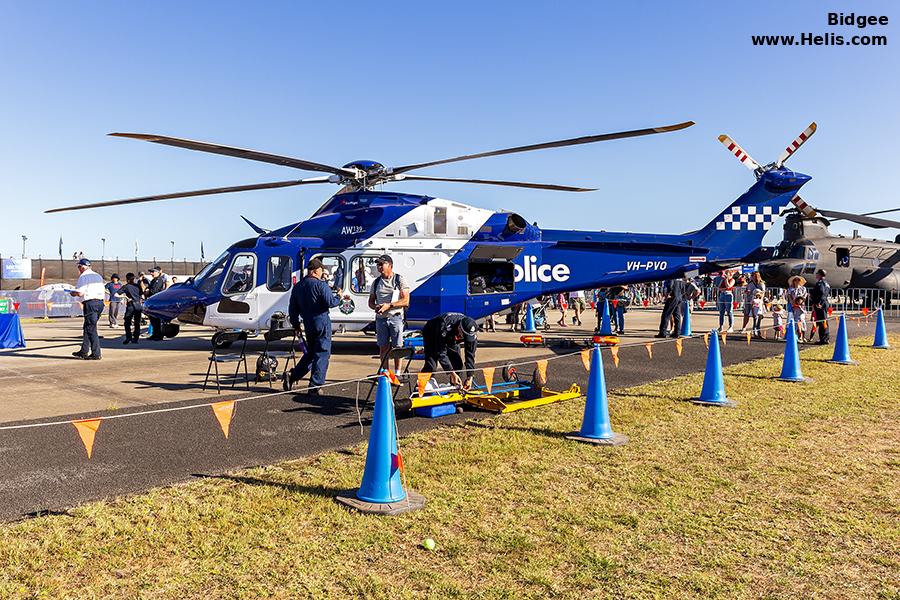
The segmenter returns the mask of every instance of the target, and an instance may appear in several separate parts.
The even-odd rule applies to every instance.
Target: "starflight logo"
[[[526,255],[524,258],[524,266],[514,265],[514,278],[515,282],[525,281],[526,282],[566,282],[570,277],[570,270],[568,266],[564,264],[550,265],[537,265],[537,258],[534,256]]]

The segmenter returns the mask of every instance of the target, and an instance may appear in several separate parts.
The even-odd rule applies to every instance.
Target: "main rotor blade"
[[[413,180],[444,182],[456,182],[493,185],[526,188],[573,192],[582,192],[597,191],[593,188],[582,188],[553,184],[545,184],[507,181],[457,178],[438,177],[434,177],[410,175],[400,175],[394,179],[394,181]]]
[[[44,213],[52,213],[121,205],[189,197],[256,190],[278,188],[317,183],[329,183],[329,176],[298,180],[254,184],[215,188],[134,198],[77,205],[47,210]]]
[[[394,168],[392,173],[399,174],[413,170],[443,164],[486,157],[503,155],[522,152],[590,143],[669,132],[683,129],[694,125],[693,120],[668,126],[604,134],[589,136],[516,147],[474,154],[465,155],[451,158],[416,164],[407,165]]]
[[[868,216],[836,211],[832,211],[819,209],[819,213],[826,217],[836,219],[842,219],[850,221],[873,228],[900,228],[900,221],[891,220]]]
[[[351,170],[299,159],[250,150],[210,143],[150,134],[128,133],[109,133],[110,136],[130,138],[177,147],[199,151],[230,156],[296,168],[303,170],[331,173],[344,176],[355,177],[356,173]]]
[[[740,162],[750,170],[755,172],[762,167],[741,147],[731,138],[725,134],[718,136],[718,140],[733,154],[737,157]]]
[[[863,216],[867,216],[887,213],[900,211],[900,207],[897,208],[881,210],[872,212],[864,213],[862,213]]]
[[[778,168],[782,167],[785,161],[797,150],[816,132],[817,126],[815,122],[813,122],[795,139],[787,147],[779,157],[774,165]]]

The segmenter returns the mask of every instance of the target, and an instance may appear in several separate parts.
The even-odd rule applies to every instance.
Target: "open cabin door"
[[[523,246],[507,245],[478,244],[473,250],[467,262],[467,286],[466,313],[474,318],[482,318],[490,314],[509,308],[515,288],[515,266],[513,262],[523,250]]]

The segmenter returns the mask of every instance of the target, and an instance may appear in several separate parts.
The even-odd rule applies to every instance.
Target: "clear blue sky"
[[[6,2],[0,26],[2,92],[0,96],[0,197],[4,211],[0,254],[20,254],[22,233],[28,236],[28,254],[55,257],[60,234],[67,257],[78,249],[95,258],[106,236],[108,256],[131,256],[137,238],[141,256],[167,258],[174,239],[177,257],[198,258],[201,239],[208,258],[250,233],[239,214],[270,228],[307,217],[336,187],[324,186],[253,192],[51,215],[41,212],[55,206],[167,192],[313,176],[302,171],[106,136],[113,131],[149,132],[223,143],[340,165],[359,158],[402,164],[555,139],[693,120],[697,126],[678,133],[447,165],[420,174],[513,179],[594,186],[599,193],[572,194],[435,183],[397,183],[392,189],[439,196],[485,207],[513,209],[546,227],[682,233],[703,224],[750,185],[754,179],[715,139],[728,132],[760,162],[769,162],[813,119],[820,131],[788,164],[814,177],[802,195],[815,206],[863,212],[900,205],[898,155],[900,93],[897,24],[865,31],[889,36],[887,48],[839,47],[753,48],[750,34],[858,33],[852,29],[826,26],[826,7],[818,1],[584,3],[474,2],[431,3],[161,2]],[[900,18],[900,8],[894,2],[848,2],[836,8]]]

